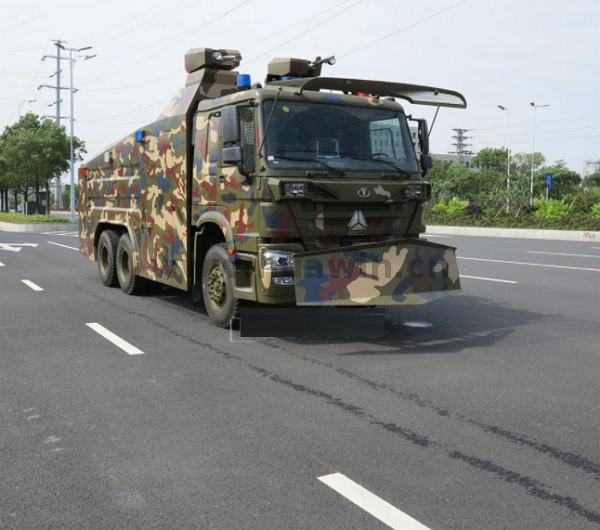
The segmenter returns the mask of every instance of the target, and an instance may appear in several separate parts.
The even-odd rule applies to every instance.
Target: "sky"
[[[239,72],[251,74],[253,82],[264,82],[268,62],[275,57],[313,58],[335,54],[338,63],[324,67],[321,75],[422,84],[458,91],[467,98],[467,110],[441,109],[431,135],[431,152],[446,153],[453,150],[452,128],[465,128],[474,153],[486,147],[507,147],[510,135],[512,153],[532,152],[534,111],[530,103],[550,106],[537,109],[535,150],[543,153],[549,165],[562,158],[573,171],[581,172],[584,160],[600,158],[600,2],[596,0],[433,0],[305,0],[299,3],[286,0],[93,0],[0,0],[0,131],[17,120],[20,111],[56,116],[56,90],[37,88],[40,84],[55,85],[56,59],[41,60],[43,55],[57,55],[52,39],[61,39],[70,48],[93,47],[73,56],[96,55],[91,59],[80,58],[74,63],[75,109],[75,134],[86,142],[89,156],[156,118],[185,81],[184,54],[191,48],[206,47],[239,49],[243,58]],[[402,103],[408,114],[432,120],[436,108]],[[69,86],[69,61],[62,61],[62,85]],[[61,116],[69,116],[69,95],[64,90]],[[510,114],[499,109],[498,104],[510,109]]]

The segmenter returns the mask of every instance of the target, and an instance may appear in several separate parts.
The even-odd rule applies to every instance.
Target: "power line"
[[[343,55],[340,56],[339,59],[344,58],[355,53],[389,38],[396,35],[421,23],[431,19],[441,14],[457,7],[462,4],[463,4],[470,0],[463,0],[453,5],[448,7],[403,28],[385,36]]]
[[[244,52],[245,51],[250,48],[262,43],[299,26],[324,14],[336,8],[353,0],[345,0],[323,11],[287,28],[253,43],[249,45],[243,47]]]
[[[244,65],[247,65],[275,50],[287,44],[311,31],[324,24],[328,22],[356,6],[365,0],[359,0],[359,1],[344,9],[336,14],[317,24],[306,30],[298,35],[258,56],[257,56],[250,60],[245,62]]]
[[[104,30],[88,35],[81,37],[76,37],[71,39],[71,41],[76,41],[84,39],[90,39],[97,36],[111,31],[126,25],[130,24],[131,21],[128,18],[126,21],[120,24],[116,25]],[[164,4],[162,0],[156,4],[152,7],[147,10],[146,13],[147,15],[151,11]]]
[[[8,20],[17,16],[19,16],[38,7],[43,4],[45,4],[47,0],[43,0],[43,1],[38,4],[37,4],[18,13],[4,18],[4,21]]]
[[[4,28],[0,28],[0,32],[9,32],[16,28],[26,24],[38,18],[46,13],[46,11],[44,11],[40,13],[29,19],[25,21],[8,28],[8,29]]]
[[[101,118],[94,120],[80,120],[80,123],[92,123],[106,120],[130,114],[156,106],[160,104],[164,104],[172,100],[171,96],[170,98],[159,101],[144,107],[140,108],[120,114],[107,117]]]
[[[92,80],[85,81],[79,84],[95,82],[106,78],[130,69],[131,67],[141,63],[171,48],[186,39],[193,34],[198,32],[231,13],[255,1],[256,0],[245,0],[244,2],[206,23],[198,28],[194,28],[191,32],[187,33],[184,37],[170,46],[162,49],[155,53],[148,56],[121,69]]]
[[[94,47],[97,47],[120,38],[124,36],[128,36],[139,29],[150,26],[149,22],[156,19],[160,17],[175,7],[183,3],[188,0],[181,0],[163,11],[162,11],[153,17],[143,22],[139,25],[129,29],[125,32],[95,44],[94,43]],[[173,13],[169,16],[172,16],[182,11],[181,10]],[[161,22],[169,17],[164,17],[158,22]],[[195,4],[199,3],[204,0],[198,0]],[[188,8],[192,6],[187,6],[184,10]]]
[[[571,121],[578,121],[591,119],[596,118],[600,118],[600,115],[596,114],[597,115],[591,115],[576,117],[559,119],[555,120],[545,120],[541,123],[545,124],[550,123],[555,123]],[[508,129],[510,125],[502,125],[504,126],[485,127],[473,128],[472,130],[476,131],[495,130]],[[511,128],[520,127],[526,127],[531,126],[531,122],[521,122],[519,123],[513,123]]]
[[[583,130],[588,130],[599,129],[600,125],[596,125],[594,126],[590,126],[574,128],[550,129],[552,130],[540,131],[538,130],[536,134],[550,134],[558,132],[569,132]],[[513,134],[513,136],[531,136],[531,132],[525,132]],[[495,133],[490,133],[492,134],[491,138],[501,137]],[[481,139],[486,140],[485,136]],[[480,137],[478,134],[478,138]]]
[[[272,35],[253,43],[248,46],[244,46],[244,50],[259,44],[277,36],[318,17],[336,8],[353,0],[345,0],[332,7],[308,18],[283,30],[273,34]],[[142,86],[178,76],[182,75],[179,69],[178,71],[159,78],[154,79],[119,87],[113,87],[104,89],[88,90],[88,92],[101,92],[121,90]],[[245,61],[244,65],[248,63]]]

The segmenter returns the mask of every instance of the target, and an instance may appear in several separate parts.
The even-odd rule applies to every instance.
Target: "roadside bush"
[[[440,201],[440,202],[436,204],[432,207],[430,211],[436,213],[446,213],[448,210],[448,208],[444,201]]]
[[[462,213],[467,216],[471,216],[476,217],[481,216],[483,213],[483,207],[473,203],[470,204],[464,208]]]
[[[600,219],[600,203],[597,203],[593,205],[591,209],[591,217],[596,219]]]
[[[580,214],[585,214],[587,211],[583,195],[576,195],[573,200],[570,206],[570,213],[575,215]]]
[[[451,214],[458,214],[462,213],[466,205],[467,204],[454,197],[448,204],[448,213]]]
[[[20,224],[50,223],[55,224],[61,223],[66,224],[71,223],[70,219],[64,217],[41,215],[26,215],[22,213],[10,213],[0,212],[0,222],[6,222]]]
[[[571,213],[569,205],[563,200],[555,200],[553,199],[546,202],[542,199],[534,199],[534,205],[539,209],[533,214],[537,217],[548,219],[562,219],[566,217]]]

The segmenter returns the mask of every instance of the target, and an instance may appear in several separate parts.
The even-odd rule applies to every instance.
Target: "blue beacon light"
[[[143,130],[139,130],[135,132],[135,141],[139,143],[143,142],[144,135],[144,131]]]
[[[248,74],[239,74],[237,78],[237,86],[239,90],[245,90],[251,88],[251,76]]]

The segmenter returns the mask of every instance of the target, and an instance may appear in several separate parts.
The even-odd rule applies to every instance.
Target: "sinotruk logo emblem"
[[[357,193],[360,198],[367,198],[371,195],[369,190],[365,187],[361,188],[360,188]]]
[[[367,223],[362,211],[355,211],[348,225],[350,235],[362,235],[366,234]]]

